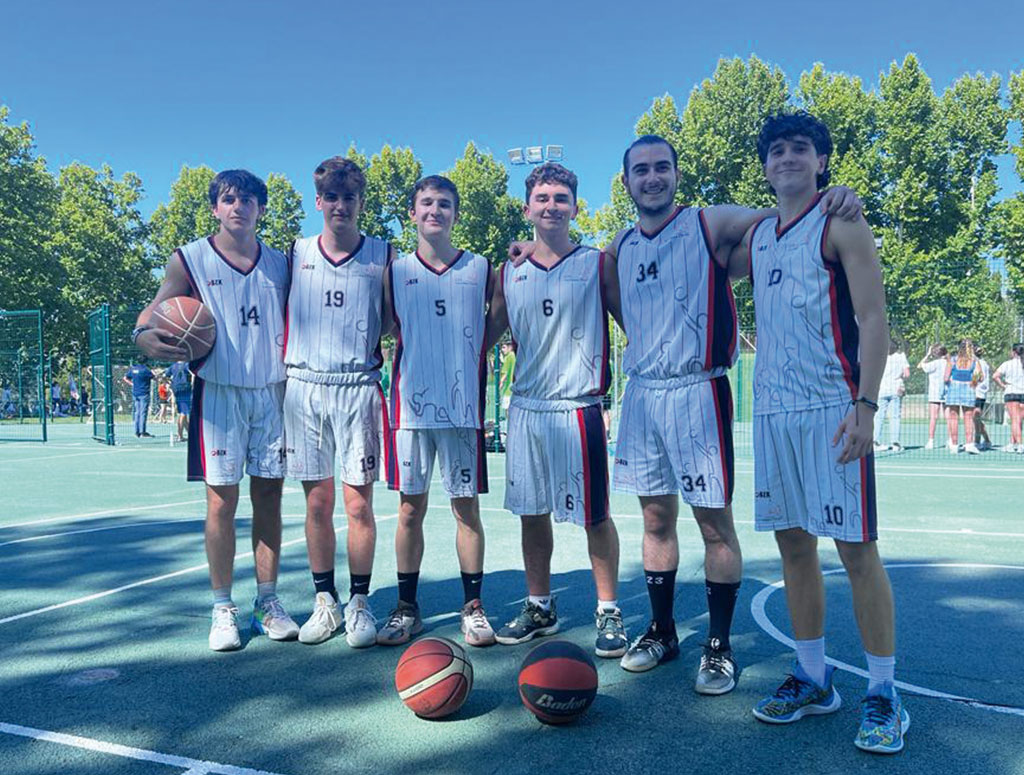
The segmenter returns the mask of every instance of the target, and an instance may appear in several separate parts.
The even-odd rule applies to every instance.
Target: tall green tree
[[[177,248],[194,240],[215,233],[219,224],[212,214],[209,199],[208,189],[216,173],[209,166],[203,165],[195,168],[183,166],[178,177],[172,185],[168,202],[160,204],[151,216],[149,241],[151,248],[157,259],[166,260]]]
[[[41,308],[50,312],[55,308],[63,278],[60,264],[52,256],[46,246],[52,232],[52,225],[57,199],[57,185],[47,169],[45,159],[36,154],[33,136],[27,123],[13,125],[8,122],[9,112],[8,107],[0,105],[0,309],[28,309]]]
[[[360,218],[360,229],[366,234],[392,242],[401,251],[411,251],[415,245],[415,232],[409,217],[409,197],[417,180],[422,176],[422,164],[410,148],[393,148],[385,143],[379,152],[368,158],[353,145],[349,149],[346,156],[362,168],[367,181],[364,210]]]
[[[268,200],[266,210],[257,227],[258,237],[269,246],[286,253],[293,242],[301,236],[302,222],[305,216],[302,204],[302,196],[293,186],[287,177],[272,172],[267,178]]]
[[[96,170],[75,161],[61,169],[58,181],[59,195],[48,250],[60,265],[64,279],[59,289],[58,324],[48,335],[50,347],[65,351],[80,351],[86,345],[86,320],[88,313],[103,302],[118,307],[140,305],[151,297],[157,285],[152,272],[157,262],[145,249],[147,227],[138,207],[143,194],[142,180],[132,172],[116,179],[108,164]]]
[[[997,253],[1005,260],[1009,293],[1019,315],[1024,316],[1024,193],[1018,192],[1012,197],[1002,202],[997,206],[994,219],[996,228]],[[1019,127],[1024,124],[1024,69],[1009,76],[1009,116]],[[1015,158],[1015,168],[1019,179],[1024,182],[1024,137],[1010,149]]]
[[[526,238],[530,232],[522,211],[523,202],[507,194],[508,174],[506,168],[489,153],[483,152],[470,141],[463,155],[445,175],[455,183],[460,195],[459,219],[452,231],[453,243],[496,262],[504,259],[510,241]]]

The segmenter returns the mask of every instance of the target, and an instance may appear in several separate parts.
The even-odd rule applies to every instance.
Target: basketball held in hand
[[[216,328],[212,313],[199,301],[191,297],[179,296],[164,300],[152,313],[150,324],[161,331],[175,337],[177,346],[187,351],[189,361],[195,361],[207,355],[212,348],[216,337]]]

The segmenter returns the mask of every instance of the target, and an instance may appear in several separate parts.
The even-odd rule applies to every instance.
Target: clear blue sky
[[[9,105],[13,122],[30,121],[39,149],[53,169],[74,160],[140,174],[146,186],[145,213],[164,200],[182,165],[244,166],[263,176],[275,171],[287,175],[303,195],[307,231],[318,230],[310,172],[321,158],[345,151],[350,142],[372,154],[384,143],[412,146],[429,173],[449,168],[470,139],[504,160],[507,147],[558,142],[566,147],[566,162],[581,178],[581,194],[595,208],[607,200],[609,183],[637,120],[655,97],[669,92],[683,106],[692,87],[711,75],[719,58],[753,54],[782,68],[793,83],[816,61],[875,85],[880,71],[914,51],[940,92],[964,72],[1008,74],[1024,67],[1024,5],[1012,2],[835,2],[794,3],[587,2],[543,3],[429,2],[312,2],[164,3],[112,0],[92,4],[41,0],[7,6],[0,32],[0,102]],[[999,164],[1004,194],[1021,186],[1007,160]],[[512,192],[520,196],[524,171],[512,171]]]

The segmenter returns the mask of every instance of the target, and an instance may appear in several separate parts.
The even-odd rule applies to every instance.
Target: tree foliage
[[[303,208],[301,195],[293,186],[287,177],[272,172],[267,178],[268,200],[266,210],[258,225],[257,232],[259,238],[269,246],[286,253],[294,241],[302,236],[302,222],[305,216]]]

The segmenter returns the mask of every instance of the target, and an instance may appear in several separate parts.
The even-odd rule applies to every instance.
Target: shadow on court
[[[612,660],[597,660],[601,685],[596,702],[583,718],[565,729],[541,725],[520,705],[516,689],[517,667],[532,645],[469,650],[475,672],[475,689],[457,716],[442,723],[419,720],[401,705],[393,688],[393,670],[403,648],[348,649],[341,636],[317,647],[253,638],[240,653],[215,654],[206,650],[207,616],[204,571],[0,626],[0,720],[158,751],[292,775],[361,772],[465,773],[716,772],[851,772],[881,764],[852,746],[864,680],[843,671],[836,676],[845,703],[839,712],[786,727],[767,727],[750,716],[750,707],[780,682],[791,658],[789,650],[760,630],[750,613],[751,598],[780,573],[777,560],[750,560],[737,609],[732,644],[744,671],[735,692],[719,698],[698,697],[691,688],[707,621],[699,556],[688,550],[681,566],[676,602],[682,657],[647,674],[627,674]],[[900,651],[897,677],[910,683],[994,703],[1024,706],[1018,654],[1024,631],[1024,570],[938,567],[938,557],[891,571],[897,599]],[[0,549],[4,571],[3,616],[133,579],[179,570],[202,542],[196,524],[159,525],[143,535],[111,530],[86,553],[72,536],[37,553],[31,543]],[[886,762],[887,772],[1013,773],[1024,769],[1021,747],[1008,742],[1019,737],[1022,718],[905,693],[913,721],[905,753]],[[0,735],[0,771],[27,775],[177,772],[172,768]],[[593,583],[589,571],[577,570],[553,576],[563,637],[591,650],[593,642]],[[828,578],[828,655],[859,667],[864,664],[842,573]],[[457,614],[463,595],[458,579],[433,579],[424,573],[419,596],[428,633],[459,639]],[[494,626],[514,616],[526,589],[522,571],[506,569],[487,574],[483,595]],[[304,556],[292,552],[284,557],[280,590],[285,603],[300,622],[308,615],[309,585]],[[631,636],[644,629],[649,611],[641,568],[624,561],[620,598]],[[382,619],[397,598],[391,572],[380,571],[370,603]],[[789,632],[783,591],[770,595],[764,612],[779,629]],[[243,621],[247,615],[251,565],[236,570]]]

